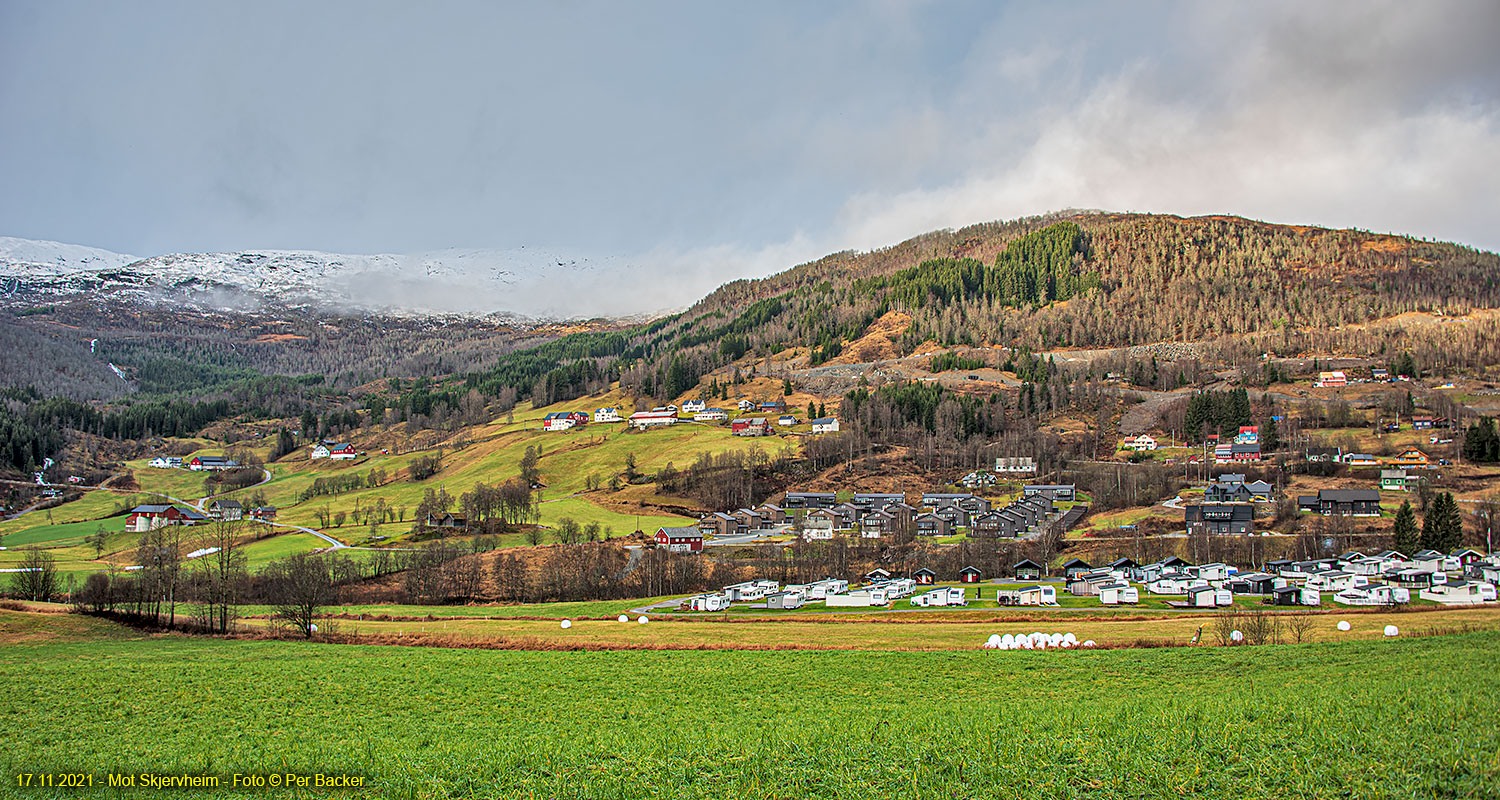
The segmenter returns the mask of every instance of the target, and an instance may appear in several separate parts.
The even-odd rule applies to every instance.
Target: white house
[[[1369,576],[1383,575],[1388,570],[1399,568],[1400,562],[1393,559],[1378,555],[1360,557],[1344,563],[1343,570],[1356,575]]]
[[[629,417],[627,422],[630,427],[639,430],[643,430],[675,424],[679,420],[675,411],[661,410],[663,411],[648,411],[636,412]]]
[[[574,428],[577,424],[575,420],[564,416],[557,416],[545,420],[543,426],[544,430],[555,432],[568,430]]]
[[[839,527],[839,516],[828,509],[816,509],[806,514],[802,519],[803,537],[807,541],[833,539],[833,532]]]
[[[906,578],[898,578],[874,582],[866,588],[871,589],[878,588],[884,590],[889,598],[893,600],[913,594],[916,590],[918,584],[914,579]]]
[[[825,579],[808,584],[792,585],[785,586],[784,591],[798,591],[808,600],[823,600],[829,595],[848,591],[849,584],[847,580],[835,579]]]
[[[885,588],[876,586],[865,589],[851,591],[847,593],[825,595],[825,606],[830,607],[864,607],[884,605],[890,601],[889,593]]]
[[[596,409],[593,413],[593,421],[596,423],[610,423],[623,421],[618,407],[605,407]]]
[[[706,400],[700,399],[685,400],[681,407],[682,413],[696,413],[707,409],[707,405]]]
[[[1205,581],[1214,582],[1227,580],[1230,576],[1232,568],[1225,564],[1216,562],[1189,567],[1188,572]]]
[[[1489,583],[1470,581],[1451,581],[1443,583],[1436,583],[1429,587],[1419,590],[1419,598],[1451,605],[1469,605],[1495,601],[1497,596],[1496,587]]]
[[[723,409],[717,408],[709,408],[697,412],[692,415],[695,422],[706,422],[723,421],[728,419],[728,412]]]
[[[1142,434],[1132,439],[1125,440],[1124,449],[1140,452],[1143,451],[1153,451],[1157,449],[1158,445],[1156,440],[1152,437],[1146,434]]]
[[[1171,573],[1160,575],[1147,583],[1147,588],[1150,593],[1160,595],[1186,595],[1190,589],[1209,587],[1208,582],[1186,573]]]
[[[1057,605],[1055,587],[1048,585],[1035,585],[1020,588],[1017,594],[1017,605]]]
[[[766,596],[767,608],[772,609],[792,610],[802,607],[806,601],[806,597],[801,591],[789,590],[770,593]]]
[[[688,604],[691,611],[707,611],[714,612],[726,610],[731,605],[731,599],[727,594],[720,592],[699,595],[689,598]]]
[[[837,418],[833,417],[824,417],[812,421],[812,433],[822,433],[839,432],[839,422]]]
[[[743,398],[738,401],[737,408],[741,411],[752,411],[756,410],[757,406],[755,402],[747,398]]]
[[[1341,571],[1328,571],[1312,574],[1304,586],[1316,589],[1322,592],[1338,592],[1368,585],[1368,579],[1364,576]]]
[[[182,459],[179,457],[169,457],[159,456],[150,460],[148,465],[153,468],[164,469],[173,469],[182,467]]]
[[[313,459],[352,460],[357,457],[357,450],[352,444],[344,443],[320,443],[313,447],[309,457]]]
[[[1434,550],[1423,550],[1413,555],[1411,560],[1412,568],[1425,572],[1462,571],[1462,565],[1460,560]]]
[[[913,605],[929,607],[967,606],[967,601],[962,587],[942,587],[933,589],[915,597],[911,601]]]
[[[754,580],[725,587],[723,591],[733,601],[748,601],[764,599],[767,595],[777,591],[781,588],[777,582],[765,580]]]
[[[1209,586],[1201,586],[1190,589],[1186,592],[1189,604],[1195,607],[1218,607],[1231,605],[1233,601],[1233,594],[1227,590]]]
[[[1410,591],[1405,588],[1387,585],[1374,585],[1372,586],[1354,587],[1343,590],[1334,595],[1332,599],[1335,603],[1354,606],[1380,606],[1410,603]]]
[[[1102,605],[1115,605],[1123,603],[1139,603],[1139,593],[1137,588],[1124,583],[1115,583],[1099,587],[1099,595]]]

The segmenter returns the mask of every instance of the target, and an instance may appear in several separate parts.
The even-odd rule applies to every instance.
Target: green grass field
[[[7,747],[0,750],[9,797],[190,797],[180,790],[110,792],[16,787],[17,773],[87,771],[102,781],[106,773],[356,773],[370,780],[365,792],[214,792],[214,797],[553,798],[1155,798],[1492,797],[1500,776],[1492,732],[1500,722],[1500,675],[1488,663],[1500,645],[1500,633],[1310,645],[1047,653],[965,652],[527,652],[360,646],[133,636],[92,620],[46,620],[50,636],[27,614],[0,611],[0,680],[7,686]]]
[[[1104,646],[1130,645],[1139,642],[1187,644],[1201,627],[1209,637],[1218,615],[1203,613],[1097,613],[1019,609],[959,611],[938,610],[895,614],[815,614],[762,613],[754,616],[732,614],[667,616],[652,614],[650,624],[620,623],[613,618],[619,607],[603,613],[580,609],[578,614],[596,619],[577,619],[565,631],[555,619],[522,619],[497,615],[480,618],[423,618],[424,608],[410,607],[410,618],[383,621],[340,619],[335,623],[341,635],[477,644],[489,642],[533,648],[567,647],[639,648],[644,647],[760,649],[966,650],[978,647],[992,634],[1074,633],[1080,641],[1093,640]],[[1379,640],[1387,623],[1415,635],[1467,629],[1500,630],[1500,608],[1384,613],[1346,613],[1317,615],[1303,641]],[[1351,632],[1338,632],[1334,626],[1339,619],[1351,621]],[[265,620],[248,620],[250,627],[265,626]]]
[[[387,535],[407,528],[426,489],[444,488],[455,498],[480,482],[494,485],[519,475],[519,462],[527,447],[541,446],[543,454],[539,465],[544,485],[541,523],[550,526],[566,516],[582,523],[598,522],[624,534],[635,530],[636,516],[599,504],[609,493],[602,491],[578,497],[592,474],[602,483],[625,470],[627,456],[635,455],[638,470],[649,475],[671,462],[680,470],[702,453],[754,447],[775,448],[778,442],[752,442],[732,436],[728,428],[685,423],[665,429],[639,433],[626,431],[622,424],[592,425],[562,433],[542,432],[534,422],[542,413],[527,411],[510,424],[499,422],[472,431],[480,439],[462,449],[445,451],[444,471],[422,482],[400,480],[377,487],[300,501],[301,494],[316,478],[353,473],[363,475],[378,467],[391,476],[423,453],[384,456],[377,453],[355,462],[318,462],[295,458],[269,466],[273,479],[263,486],[230,494],[242,497],[259,490],[281,510],[280,520],[315,527],[317,511],[326,507],[332,513],[352,511],[357,502],[367,508],[383,497],[389,507],[406,507],[407,523],[385,526]],[[668,515],[641,515],[641,529],[686,524],[690,518]],[[325,530],[338,538],[359,538],[364,535],[348,527]]]
[[[462,449],[446,451],[444,471],[422,482],[401,480],[338,495],[299,501],[301,493],[319,477],[352,473],[363,475],[378,467],[391,476],[423,452],[386,456],[378,453],[355,462],[310,461],[298,456],[268,466],[273,478],[264,485],[223,495],[246,500],[253,492],[264,492],[268,502],[281,508],[280,521],[318,528],[317,512],[325,507],[333,514],[352,511],[358,504],[369,508],[380,497],[391,507],[406,507],[406,522],[384,524],[378,531],[382,544],[403,543],[424,491],[443,487],[455,498],[479,482],[495,485],[518,475],[521,456],[529,445],[543,448],[540,466],[546,488],[542,491],[541,524],[551,527],[564,518],[612,529],[613,535],[626,535],[639,528],[652,533],[658,526],[689,524],[690,518],[660,513],[633,514],[609,503],[607,489],[584,493],[590,474],[605,482],[609,476],[624,471],[627,456],[634,455],[640,472],[650,474],[671,463],[682,469],[701,453],[752,447],[775,448],[777,442],[751,442],[731,436],[728,428],[690,424],[644,433],[627,433],[622,425],[596,425],[560,434],[540,431],[536,423],[545,412],[522,406],[512,423],[497,422],[470,431],[476,441]],[[64,574],[80,576],[103,567],[105,561],[132,563],[126,552],[133,549],[138,536],[121,532],[125,518],[115,513],[141,503],[163,502],[155,493],[190,501],[203,496],[203,474],[182,470],[151,469],[143,459],[127,463],[141,488],[136,492],[89,491],[81,498],[48,511],[38,511],[0,524],[0,568],[10,566],[24,556],[17,548],[34,544],[50,548]],[[291,553],[321,547],[325,543],[305,534],[288,532],[251,546],[252,567]],[[352,522],[324,529],[326,533],[352,544],[371,544],[371,529]],[[112,533],[101,562],[83,540],[102,524]],[[525,544],[519,534],[500,537],[501,547]]]

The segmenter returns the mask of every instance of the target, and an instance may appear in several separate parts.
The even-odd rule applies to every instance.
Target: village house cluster
[[[842,503],[835,492],[788,492],[780,505],[771,503],[707,514],[694,525],[659,527],[653,541],[660,548],[675,552],[701,552],[708,538],[744,536],[763,532],[798,533],[805,541],[828,540],[841,533],[865,539],[879,539],[904,531],[916,536],[936,537],[965,533],[971,538],[1024,538],[1044,531],[1049,525],[1062,524],[1064,515],[1057,503],[1075,501],[1075,485],[1049,485],[1033,484],[1024,486],[1020,498],[999,509],[993,508],[990,500],[968,493],[924,492],[917,507],[908,503],[905,492],[879,493],[857,493]]]
[[[268,523],[277,517],[277,509],[273,506],[254,507],[247,509],[238,501],[226,499],[214,499],[205,504],[203,513],[195,509],[171,504],[146,504],[137,506],[130,511],[125,519],[124,530],[128,532],[142,533],[173,525],[191,526],[205,524],[212,521],[237,521],[248,519]]]
[[[709,406],[707,401],[702,398],[684,401],[681,406],[669,405],[634,412],[626,418],[618,407],[600,407],[589,414],[579,411],[560,411],[547,414],[542,421],[542,430],[559,432],[571,430],[589,423],[625,423],[629,429],[643,431],[674,425],[682,421],[711,424],[728,422],[733,435],[747,437],[775,436],[777,427],[793,427],[803,423],[793,414],[789,414],[785,401],[780,399],[758,402],[748,399],[739,400],[733,413],[723,408]],[[813,434],[835,433],[840,430],[838,418],[822,417],[810,420],[810,429]]]
[[[1271,606],[1320,606],[1326,594],[1333,603],[1351,606],[1391,606],[1409,603],[1415,590],[1419,598],[1449,605],[1469,605],[1495,602],[1500,576],[1500,554],[1464,549],[1449,555],[1425,550],[1410,557],[1391,551],[1369,556],[1352,551],[1330,559],[1268,562],[1265,571],[1244,572],[1224,563],[1193,565],[1177,556],[1142,565],[1123,557],[1099,568],[1075,557],[1061,566],[1061,584],[1070,596],[1097,597],[1102,606],[1137,604],[1145,595],[1172,598],[1167,605],[1183,608],[1218,608],[1232,605],[1237,598],[1249,597]],[[864,575],[864,584],[852,589],[848,581],[829,578],[812,583],[783,586],[772,580],[751,580],[683,599],[682,607],[691,611],[725,611],[737,603],[749,603],[751,608],[794,610],[819,601],[827,608],[878,608],[910,596],[911,605],[921,607],[963,607],[970,602],[966,587],[985,581],[980,569],[969,565],[958,572],[956,585],[939,585],[936,571],[922,567],[903,579],[879,568]],[[1027,585],[995,587],[993,597],[1000,605],[1057,606],[1058,581],[1048,581],[1045,566],[1028,558],[1015,563],[1008,578]],[[976,597],[984,597],[985,588],[979,587]]]
[[[149,468],[166,469],[181,469],[185,468],[195,472],[208,471],[213,472],[233,470],[241,466],[238,461],[224,456],[197,456],[185,461],[180,457],[157,456],[148,462]]]
[[[1183,506],[1187,534],[1206,533],[1212,535],[1246,535],[1254,532],[1257,503],[1270,503],[1276,500],[1274,487],[1266,481],[1247,481],[1245,474],[1223,474],[1205,488],[1202,502]],[[1379,488],[1339,489],[1321,489],[1315,494],[1297,496],[1298,511],[1332,517],[1380,517],[1381,491],[1406,491],[1416,487],[1420,478],[1399,469],[1381,470]]]

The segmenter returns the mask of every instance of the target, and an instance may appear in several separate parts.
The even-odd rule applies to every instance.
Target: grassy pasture
[[[277,796],[644,798],[1130,798],[1174,796],[1232,798],[1487,796],[1500,779],[1494,744],[1485,733],[1500,725],[1500,677],[1483,656],[1500,648],[1500,633],[1298,646],[1048,653],[950,652],[508,652],[109,635],[85,622],[50,639],[0,610],[0,632],[31,631],[0,648],[0,679],[7,687],[8,746],[0,754],[7,780],[19,772],[56,771],[195,773],[348,772],[366,775],[374,786],[365,792],[320,791]],[[6,787],[12,797],[78,797],[76,790]],[[137,790],[121,797],[183,797],[183,792]],[[268,796],[220,790],[219,797]]]
[[[550,525],[567,516],[583,523],[597,521],[623,534],[635,530],[635,514],[616,512],[593,501],[602,495],[571,497],[584,491],[587,477],[595,474],[603,484],[612,475],[625,471],[626,456],[634,454],[639,471],[650,474],[673,462],[679,469],[691,463],[701,451],[714,452],[757,446],[773,449],[780,443],[752,442],[732,436],[726,427],[681,423],[666,429],[638,433],[626,431],[623,425],[590,425],[562,433],[544,432],[518,413],[516,424],[500,423],[478,429],[477,435],[490,437],[458,450],[445,451],[443,472],[422,482],[399,481],[333,496],[316,497],[299,503],[300,494],[317,478],[349,473],[364,475],[378,466],[390,476],[424,453],[385,456],[377,454],[355,462],[318,462],[295,460],[269,465],[274,478],[263,486],[230,494],[235,497],[262,490],[270,503],[279,507],[281,521],[316,527],[316,512],[326,506],[333,513],[371,506],[381,497],[389,507],[406,506],[408,524],[426,489],[443,487],[455,497],[479,482],[495,485],[518,475],[521,456],[528,446],[541,446],[543,453],[539,466],[544,484],[541,524]],[[668,515],[641,515],[642,528],[686,524],[690,518]],[[363,538],[363,534],[348,526],[324,531],[340,539]],[[387,536],[408,526],[395,524],[386,527]]]
[[[378,467],[393,475],[423,453],[376,455],[354,462],[310,461],[300,457],[267,466],[273,478],[264,485],[224,495],[244,499],[254,492],[265,492],[268,502],[281,508],[280,521],[317,528],[316,512],[326,506],[332,513],[352,511],[357,503],[367,508],[383,497],[388,506],[406,506],[407,522],[382,525],[380,532],[388,541],[401,541],[425,489],[443,487],[456,497],[477,483],[497,484],[518,474],[520,458],[528,446],[540,445],[545,453],[540,463],[544,484],[541,523],[552,526],[565,517],[612,528],[616,536],[666,525],[688,524],[691,519],[668,514],[632,514],[594,502],[609,493],[605,490],[582,496],[587,476],[595,473],[602,481],[624,470],[627,455],[635,455],[639,471],[650,474],[671,463],[684,468],[702,451],[718,452],[750,446],[770,447],[772,443],[750,442],[731,436],[728,428],[683,423],[668,429],[639,433],[626,432],[623,425],[596,425],[562,433],[541,432],[536,424],[545,411],[519,408],[514,424],[500,421],[474,431],[482,439],[460,450],[447,451],[442,473],[418,484],[406,480],[299,503],[298,497],[316,478],[348,473],[365,474]],[[0,569],[20,560],[19,546],[40,545],[51,549],[63,573],[80,574],[101,568],[105,562],[130,563],[137,536],[120,532],[124,517],[111,514],[141,503],[164,502],[152,492],[190,501],[202,495],[203,474],[182,470],[151,469],[144,459],[128,463],[141,487],[139,492],[90,491],[74,502],[0,523],[0,536],[9,551],[0,551]],[[320,540],[289,531],[252,545],[252,566],[276,557],[324,546]],[[348,523],[324,531],[349,543],[366,543],[371,530]],[[112,533],[102,561],[82,541],[102,524]],[[525,544],[521,535],[501,537],[502,547]]]

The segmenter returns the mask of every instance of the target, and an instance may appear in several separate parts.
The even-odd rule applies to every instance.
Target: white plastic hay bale
[[[1235,630],[1231,632],[1230,637],[1231,641],[1235,642],[1239,642],[1243,641],[1244,637],[1243,633],[1239,630]]]
[[[642,625],[648,624],[648,618],[644,615],[642,615],[637,618],[637,622]]]
[[[1082,646],[1086,648],[1092,648],[1096,646],[1096,643],[1092,640],[1086,640]]]
[[[1063,641],[1072,644],[1077,644],[1078,640],[1073,633],[1070,632],[1063,635]]]
[[[571,620],[565,619],[561,621],[560,625],[562,629],[568,629],[572,627],[572,623]]]
[[[1347,621],[1342,620],[1337,623],[1337,628],[1339,631],[1346,632],[1351,630],[1351,624]]]
[[[1396,637],[1399,633],[1399,628],[1395,625],[1387,625],[1384,629],[1384,635],[1387,637]]]
[[[1015,643],[1015,637],[1011,634],[1007,633],[1000,638],[1003,644],[1009,645]]]
[[[1047,649],[1048,645],[1048,641],[1045,637],[1039,640],[1038,640],[1035,646],[1037,650],[1043,650]]]
[[[1065,639],[1060,642],[1059,646],[1065,649],[1073,647],[1074,643]]]
[[[985,646],[991,648],[998,648],[1002,643],[1002,638],[997,634],[993,634],[986,640]]]
[[[1061,633],[1054,633],[1047,637],[1047,641],[1049,645],[1055,647],[1060,645],[1064,639]]]
[[[1018,640],[1017,640],[1021,648],[1027,650],[1032,650],[1035,646],[1034,641],[1028,637],[1024,637]]]
[[[628,615],[622,614],[618,616],[618,621],[622,623],[627,623],[629,620]]]

